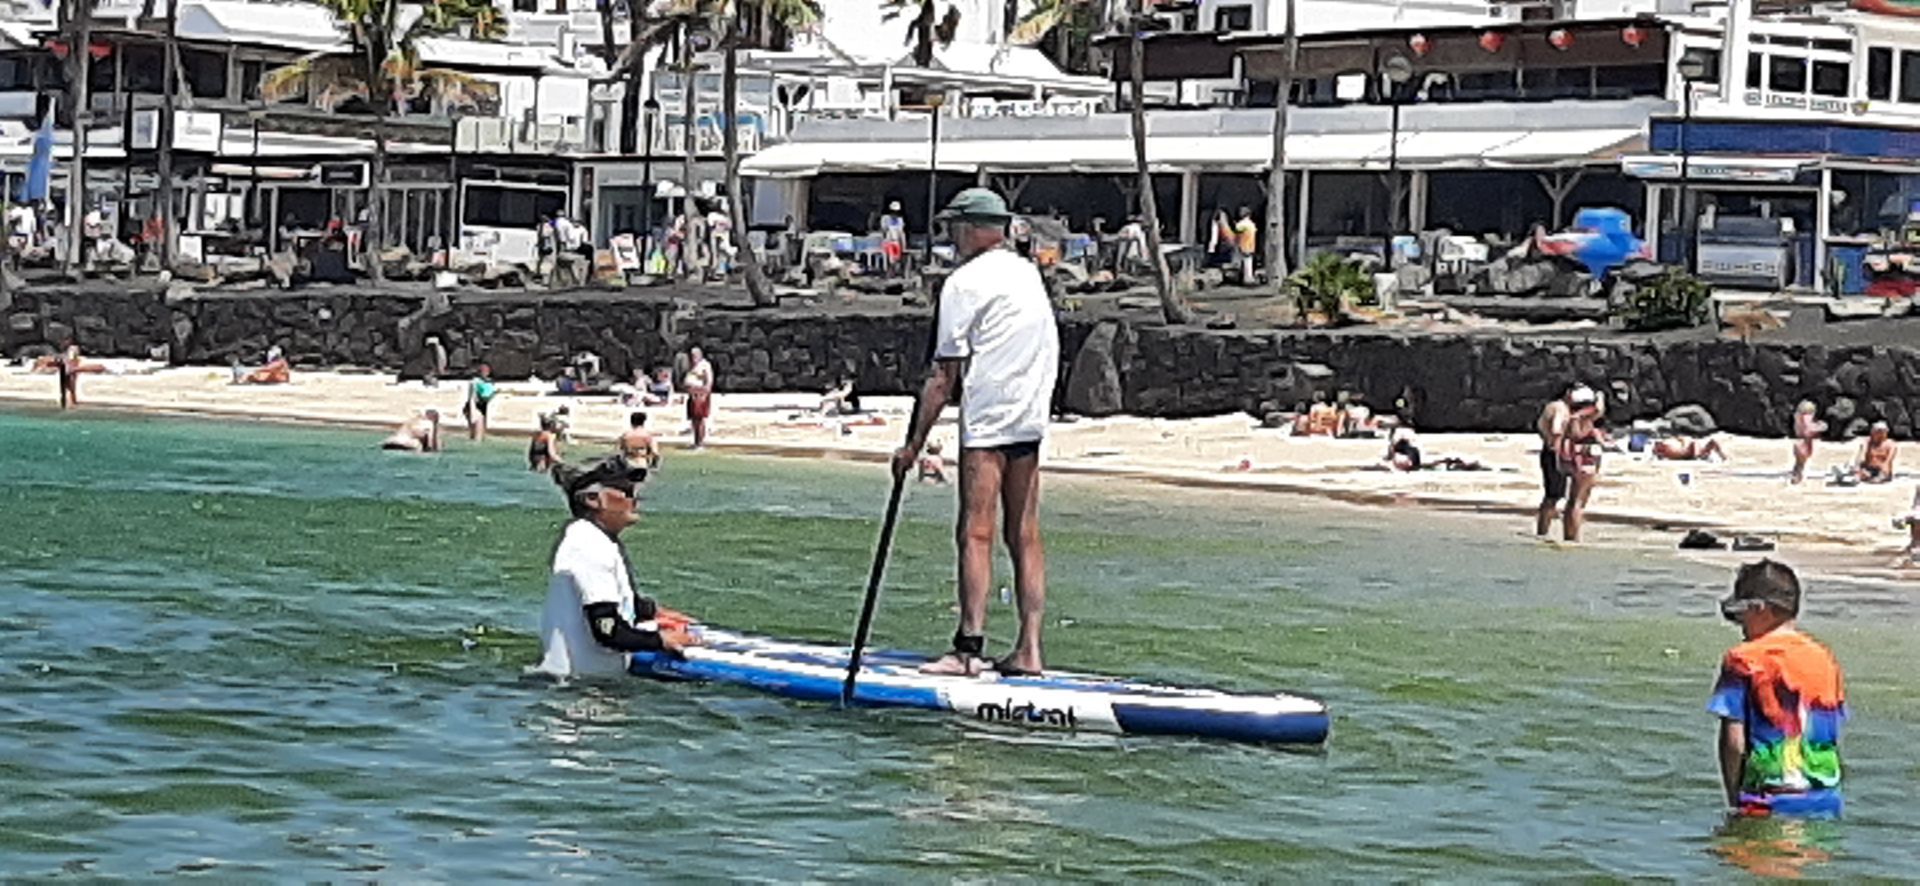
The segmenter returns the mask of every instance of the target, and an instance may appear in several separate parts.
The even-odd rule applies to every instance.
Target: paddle
[[[871,570],[848,661],[847,673],[842,686],[841,704],[848,707],[853,701],[857,677],[875,613],[878,595],[890,550],[905,486],[905,473],[894,477]]]

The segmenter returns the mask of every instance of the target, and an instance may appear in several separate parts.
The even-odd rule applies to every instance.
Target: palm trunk
[[[749,242],[746,209],[743,198],[739,166],[740,161],[737,131],[738,98],[737,39],[729,35],[724,48],[723,91],[723,148],[725,160],[725,183],[732,229],[731,234],[741,265],[746,286],[756,307],[777,307],[778,298]]]
[[[624,73],[625,78],[625,89],[621,113],[622,127],[618,143],[622,153],[631,155],[638,151],[652,152],[652,145],[640,145],[640,132],[643,125],[641,91],[642,81],[639,71],[641,58],[637,56]],[[635,48],[642,41],[642,18],[636,9],[629,8],[629,52],[640,52]],[[645,199],[652,201],[652,195],[648,194]]]
[[[69,98],[72,121],[72,154],[66,212],[67,232],[67,249],[62,264],[63,270],[71,271],[80,263],[84,239],[82,220],[86,212],[87,193],[85,170],[85,158],[90,110],[90,50],[93,9],[92,0],[70,0],[71,15],[63,30],[69,37]]]
[[[177,227],[174,216],[174,173],[172,145],[173,119],[175,115],[179,50],[176,31],[178,0],[167,0],[163,68],[163,97],[161,120],[158,126],[157,163],[158,186],[156,211],[161,217],[161,241],[157,246],[161,270],[172,269],[177,242]]]
[[[696,230],[704,230],[703,226],[694,224],[695,207],[694,200],[696,153],[695,122],[696,107],[695,68],[693,57],[692,29],[690,25],[682,28],[682,46],[680,70],[683,90],[683,154],[682,185],[683,189],[682,212],[685,219],[688,236],[681,246],[683,255],[698,256],[711,246],[706,242],[695,243],[691,233]],[[681,263],[682,268],[698,264],[684,259]],[[700,240],[709,240],[711,235],[705,235]],[[705,269],[701,268],[701,275],[705,276]]]
[[[1174,287],[1162,246],[1157,199],[1147,159],[1147,135],[1144,108],[1144,43],[1142,38],[1143,0],[1133,0],[1132,14],[1127,23],[1129,30],[1131,107],[1130,112],[1133,144],[1139,188],[1139,206],[1148,242],[1149,260],[1154,272],[1154,283],[1167,324],[1183,324],[1193,321],[1192,311]]]
[[[618,56],[614,41],[614,32],[613,25],[614,9],[613,0],[600,0],[599,16],[602,40],[601,55],[610,68],[615,62]],[[630,20],[637,20],[638,16],[630,16]]]
[[[1285,142],[1289,123],[1289,98],[1297,60],[1298,40],[1296,25],[1296,0],[1285,0],[1284,67],[1278,80],[1273,127],[1272,157],[1269,178],[1266,227],[1269,240],[1265,247],[1269,279],[1277,286],[1282,285],[1288,274],[1286,216],[1287,194],[1285,168],[1286,158]],[[1296,223],[1304,225],[1307,221],[1303,218]]]
[[[386,76],[384,46],[376,47],[370,43],[363,52],[368,68],[367,85],[374,115],[373,130],[374,151],[370,168],[367,211],[368,219],[363,233],[362,253],[370,279],[377,284],[385,283],[384,268],[380,256],[384,243],[385,201],[385,183],[388,151],[386,121],[393,92]],[[379,38],[384,39],[391,31],[391,22],[386,22]]]

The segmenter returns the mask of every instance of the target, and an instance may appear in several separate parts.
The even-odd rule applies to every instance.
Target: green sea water
[[[607,876],[643,880],[1530,880],[1563,877],[1721,879],[1759,874],[1907,878],[1920,874],[1920,686],[1911,588],[1814,580],[1806,626],[1835,648],[1849,675],[1848,818],[1827,825],[1723,827],[1705,701],[1719,653],[1738,638],[1712,611],[1729,575],[1652,549],[1560,549],[1532,543],[1511,520],[1341,506],[1294,498],[1053,479],[1047,491],[1052,663],[1131,676],[1325,696],[1337,717],[1327,750],[1301,753],[1194,740],[1034,735],[915,712],[842,711],[710,687],[634,682],[562,687],[529,676],[549,552],[563,516],[558,495],[508,441],[427,458],[376,452],[370,433],[222,423],[9,413],[0,426],[0,877],[423,882]],[[837,643],[850,634],[886,488],[880,467],[674,453],[645,498],[646,520],[627,537],[642,585],[665,602],[729,627]],[[937,651],[951,630],[951,492],[914,489],[875,633],[878,644]],[[995,604],[995,633],[1010,634],[1011,608]]]

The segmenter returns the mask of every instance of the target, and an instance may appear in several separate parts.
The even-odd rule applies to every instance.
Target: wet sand
[[[1431,507],[1512,514],[1518,531],[1529,531],[1539,498],[1537,443],[1531,435],[1421,434],[1421,448],[1429,462],[1451,455],[1478,460],[1491,470],[1474,472],[1424,471],[1410,474],[1379,470],[1385,441],[1297,438],[1262,428],[1243,414],[1196,419],[1088,418],[1054,426],[1047,444],[1047,468],[1054,472],[1123,477],[1186,486],[1303,493],[1374,505]],[[1589,511],[1588,542],[1644,541],[1647,530],[1666,530],[1675,541],[1685,527],[1763,536],[1836,569],[1859,569],[1920,579],[1920,573],[1892,569],[1907,538],[1889,519],[1912,508],[1913,479],[1878,486],[1830,487],[1823,480],[1832,467],[1851,462],[1855,444],[1822,443],[1799,487],[1787,483],[1791,444],[1783,440],[1726,437],[1727,463],[1663,462],[1639,454],[1609,454]],[[81,408],[367,427],[371,446],[388,430],[426,407],[440,410],[448,446],[468,445],[461,413],[465,382],[396,383],[391,375],[344,371],[295,373],[291,385],[233,386],[229,369],[214,367],[164,368],[127,361],[104,361],[111,371],[81,377]],[[820,458],[881,460],[900,442],[910,401],[904,397],[862,398],[869,415],[844,421],[817,415],[818,394],[720,394],[716,397],[709,444],[715,450]],[[599,451],[626,426],[629,409],[610,397],[566,397],[550,394],[550,383],[505,383],[493,404],[491,430],[498,436],[523,439],[533,431],[539,414],[569,405],[575,442],[568,455]],[[0,370],[0,403],[45,408],[56,405],[54,376],[29,372],[16,364]],[[691,445],[683,405],[648,408],[649,424],[670,448]],[[952,457],[956,443],[951,411],[933,435]],[[1902,460],[1913,471],[1920,451]]]

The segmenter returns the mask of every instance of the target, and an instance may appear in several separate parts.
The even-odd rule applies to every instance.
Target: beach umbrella
[[[34,136],[33,149],[26,173],[18,190],[17,197],[21,203],[34,203],[46,200],[49,192],[52,167],[52,152],[54,141],[53,116],[50,111],[43,119],[41,126]]]

